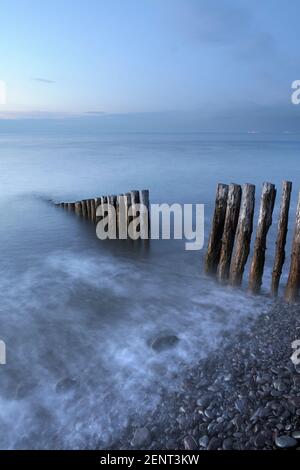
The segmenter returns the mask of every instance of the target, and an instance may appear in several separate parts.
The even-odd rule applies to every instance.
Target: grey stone
[[[185,450],[197,450],[198,448],[198,446],[195,440],[192,436],[186,436],[183,441]]]
[[[178,336],[172,335],[163,335],[156,337],[151,343],[151,347],[154,351],[159,352],[175,347],[179,340]]]
[[[199,440],[199,446],[202,447],[206,448],[208,446],[209,442],[209,437],[206,435],[202,436]]]
[[[151,442],[151,435],[149,431],[146,427],[142,427],[144,428],[137,428],[135,432],[131,444],[134,448],[145,448],[149,446]]]
[[[278,436],[275,438],[275,442],[276,446],[283,449],[292,448],[296,447],[298,444],[297,440],[287,435],[281,435],[283,436]]]

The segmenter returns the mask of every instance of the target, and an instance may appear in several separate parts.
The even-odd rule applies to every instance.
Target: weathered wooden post
[[[137,206],[140,202],[140,198],[139,191],[135,190],[131,190],[133,191],[130,191],[131,199],[131,216],[129,221],[130,227],[131,225],[132,231],[131,236],[133,240],[137,240],[140,236],[140,223],[134,223],[133,219],[135,219],[140,215],[138,209],[137,211]]]
[[[249,255],[250,250],[251,238],[253,230],[253,221],[255,201],[255,186],[251,184],[244,184],[242,191],[242,199],[236,235],[236,245],[234,254],[231,262],[229,282],[233,286],[241,286],[245,266]]]
[[[81,202],[77,201],[75,204],[75,214],[78,216],[82,216],[82,211]]]
[[[71,202],[72,203],[68,203],[68,210],[70,211],[74,211],[75,209],[75,203]]]
[[[119,239],[123,240],[127,239],[128,231],[128,210],[130,202],[130,198],[128,194],[123,194],[118,196],[118,211],[117,215],[118,221],[118,235]]]
[[[220,256],[222,240],[222,234],[223,234],[226,211],[227,204],[228,190],[228,185],[220,183],[217,187],[215,206],[211,233],[209,239],[208,246],[205,263],[205,270],[206,274],[210,275],[214,275],[216,274]]]
[[[140,217],[140,227],[141,239],[146,240],[148,240],[150,236],[150,209],[149,194],[149,190],[141,190],[139,194],[140,202],[141,206]]]
[[[249,289],[251,292],[256,294],[260,292],[265,262],[265,256],[267,235],[272,222],[272,216],[276,195],[276,190],[275,185],[265,182],[263,185],[258,223],[254,248],[254,251],[250,269],[249,282]]]
[[[83,218],[86,218],[87,216],[87,209],[86,200],[82,200],[81,202],[82,214]]]
[[[278,292],[279,284],[282,272],[282,268],[284,264],[285,260],[285,250],[288,228],[288,222],[289,214],[290,202],[292,187],[292,182],[283,181],[282,186],[282,192],[280,212],[278,226],[278,231],[276,243],[276,247],[274,264],[273,268],[271,288],[271,292],[273,296],[277,296]]]
[[[90,217],[92,222],[95,223],[96,218],[95,209],[95,199],[90,199],[90,204],[91,212]]]
[[[115,195],[110,195],[107,197],[108,209],[108,215],[109,233],[111,238],[117,238],[117,225],[116,208],[117,196]]]
[[[299,192],[297,208],[296,213],[296,219],[292,249],[291,262],[289,274],[285,294],[285,298],[287,302],[294,302],[299,299],[300,279],[300,192]]]
[[[89,199],[86,200],[87,214],[87,219],[90,220],[91,220],[91,200]]]
[[[236,184],[229,184],[226,213],[224,227],[222,238],[222,243],[221,248],[220,259],[217,271],[217,277],[220,282],[224,282],[228,280],[231,260],[234,243],[240,208],[241,200],[241,186]]]
[[[99,223],[100,217],[96,215],[97,211],[97,209],[101,204],[101,197],[97,197],[96,199],[95,197],[95,224]]]

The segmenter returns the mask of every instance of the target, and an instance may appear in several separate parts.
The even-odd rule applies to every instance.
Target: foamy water
[[[292,179],[297,187],[300,181],[297,161],[300,144],[295,138],[240,136],[177,136],[166,135],[74,136],[70,135],[55,137],[6,135],[0,138],[0,204],[1,214],[0,241],[2,249],[0,271],[0,336],[7,344],[7,365],[0,367],[0,402],[1,448],[69,448],[104,447],[116,438],[135,413],[142,414],[150,411],[158,404],[161,388],[176,387],[180,380],[180,373],[186,365],[208,354],[210,350],[222,344],[227,332],[248,326],[250,320],[269,306],[266,298],[248,296],[245,292],[219,287],[202,275],[203,252],[184,252],[184,243],[180,241],[155,241],[147,245],[122,242],[102,242],[97,239],[92,225],[52,206],[46,199],[74,199],[121,192],[136,188],[149,188],[152,202],[197,202],[206,204],[206,219],[210,222],[216,182],[252,182],[260,185],[264,179],[280,184],[282,178]],[[153,340],[161,335],[176,335],[179,340],[173,348],[157,352],[151,346]],[[265,284],[268,288],[276,227],[270,232]],[[278,163],[284,151],[287,157],[284,170]]]

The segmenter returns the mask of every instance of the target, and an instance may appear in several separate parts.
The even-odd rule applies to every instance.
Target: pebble
[[[195,440],[192,436],[186,436],[183,441],[185,450],[198,450],[198,446],[196,441]]]
[[[135,430],[134,436],[131,442],[131,445],[135,448],[140,448],[144,447],[144,449],[147,449],[151,442],[151,435],[149,431],[146,427],[141,428]]]
[[[206,435],[202,436],[199,440],[199,446],[202,447],[206,448],[208,446],[209,442],[209,437]]]
[[[287,435],[283,435],[281,436],[277,436],[275,439],[275,443],[278,448],[284,449],[293,448],[297,446],[298,444],[297,440]]]

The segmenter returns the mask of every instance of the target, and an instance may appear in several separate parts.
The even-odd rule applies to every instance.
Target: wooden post
[[[254,248],[253,258],[250,269],[249,282],[249,289],[251,292],[256,294],[260,292],[261,287],[265,261],[266,241],[268,232],[272,222],[272,216],[276,195],[276,190],[275,185],[268,183],[264,183],[263,185],[258,223]]]
[[[226,212],[228,192],[228,185],[220,183],[217,187],[215,206],[211,233],[209,239],[208,246],[205,263],[205,270],[206,274],[210,275],[214,275],[216,274],[220,256],[223,232]]]
[[[141,203],[140,202],[140,198],[139,191],[135,190],[131,190],[133,191],[130,191],[131,199],[131,206],[134,213],[134,214],[138,214],[137,208],[137,204]],[[133,240],[138,240],[136,239],[140,238],[140,223],[133,227]],[[138,215],[133,216],[133,214],[130,218],[129,224],[130,222],[131,224],[132,220]]]
[[[128,210],[130,202],[130,199],[128,194],[124,195],[119,195],[118,198],[118,215],[117,213],[118,221],[118,235],[119,239],[123,240],[127,239],[128,231]]]
[[[290,202],[292,187],[292,182],[283,181],[282,186],[282,194],[280,212],[278,226],[278,231],[276,243],[276,247],[274,264],[273,268],[271,288],[271,292],[273,296],[277,296],[278,292],[279,284],[282,272],[282,268],[284,264],[285,260],[285,250],[288,228],[288,222],[289,214]]]
[[[95,223],[96,218],[95,209],[95,199],[90,199],[91,214],[90,217],[92,222]]]
[[[228,280],[231,260],[239,214],[241,201],[241,185],[231,184],[229,186],[226,212],[222,242],[219,265],[217,272],[217,277],[220,282],[224,282]]]
[[[75,209],[75,203],[71,202],[72,203],[68,203],[68,210],[70,211],[74,211]]]
[[[245,266],[249,255],[250,250],[251,238],[253,230],[253,221],[255,201],[255,186],[251,184],[244,184],[242,192],[242,199],[240,212],[237,229],[236,240],[236,247],[231,264],[229,281],[231,286],[241,286]]]
[[[95,224],[97,224],[99,222],[100,218],[100,217],[96,215],[97,209],[100,204],[101,206],[101,197],[97,197],[99,198],[95,198]]]
[[[117,238],[117,229],[116,210],[116,206],[117,196],[115,195],[109,195],[107,198],[107,202],[109,205],[108,216],[109,228],[110,236],[113,237]],[[113,208],[115,209],[113,211],[112,207]]]
[[[87,211],[86,200],[82,200],[81,202],[82,214],[83,218],[86,218],[87,216]]]
[[[150,211],[149,194],[149,190],[141,190],[139,194],[140,202],[141,206],[142,204],[140,216],[141,224],[140,229],[141,235],[141,239],[146,240],[148,240],[150,236]]]
[[[75,213],[77,216],[81,216],[82,215],[82,211],[81,202],[77,201],[75,204]]]
[[[86,200],[87,214],[87,219],[90,220],[91,218],[91,208],[90,199],[88,199]]]
[[[288,280],[285,293],[285,297],[286,301],[290,302],[294,302],[299,299],[300,279],[300,192],[299,192],[297,208],[296,213],[296,219],[292,249],[291,262]]]

